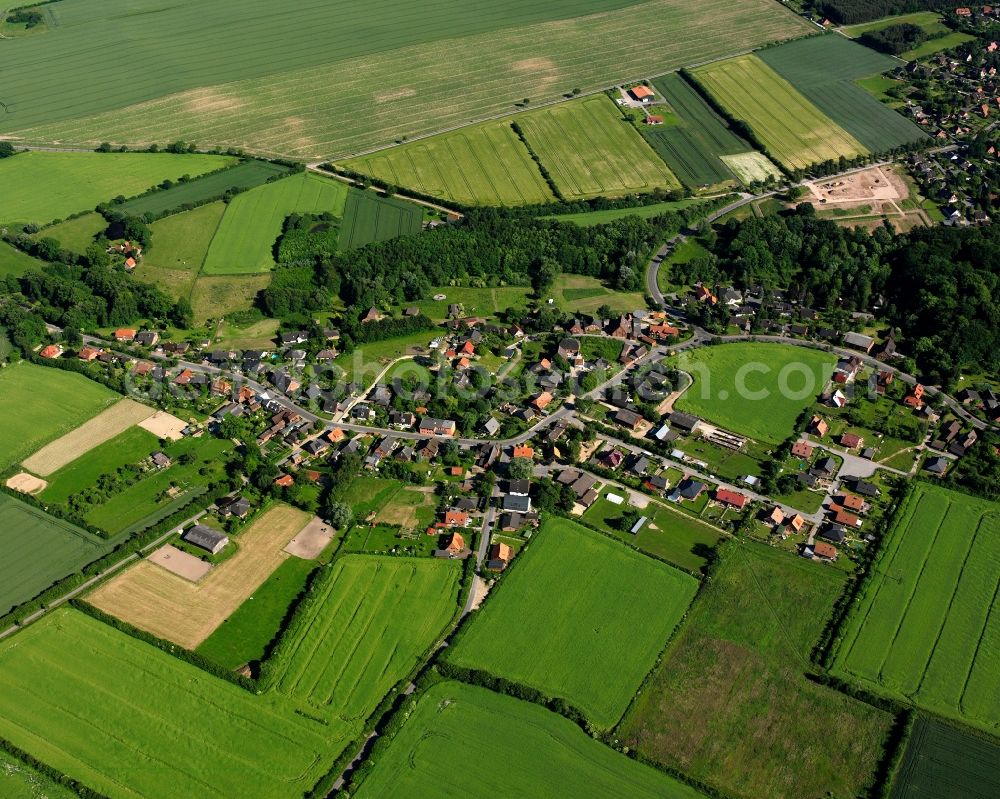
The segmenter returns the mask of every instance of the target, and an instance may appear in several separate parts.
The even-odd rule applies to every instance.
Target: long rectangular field
[[[883,152],[927,137],[918,126],[876,99],[853,82],[894,69],[900,62],[836,34],[813,37],[760,51],[759,57],[834,121],[872,152]]]
[[[482,795],[485,776],[502,763],[502,774],[490,778],[491,790],[508,797],[628,797],[632,799],[698,799],[702,793],[650,767],[631,760],[586,735],[570,721],[540,707],[477,687],[449,681],[432,686],[417,702],[415,709],[355,794],[360,799],[423,799],[434,796],[469,797]]]
[[[681,771],[737,799],[801,799],[806,796],[863,796],[881,758],[882,746],[893,720],[891,715],[805,677],[812,669],[810,654],[844,586],[847,574],[761,544],[733,541],[720,547],[719,558],[680,632],[637,701],[616,732],[619,740],[651,760]]]
[[[422,230],[423,209],[416,204],[395,198],[388,198],[372,193],[351,189],[348,194],[337,244],[339,250],[350,250],[375,242],[383,241],[405,235],[417,234]]]
[[[532,148],[552,177],[561,194],[568,199],[573,199],[675,188],[679,188],[679,181],[630,123],[625,120],[611,99],[604,96],[570,102],[522,115],[517,120]]]
[[[23,362],[0,370],[0,419],[4,420],[0,428],[0,469],[5,469],[21,460],[47,443],[73,430],[121,398],[109,389],[78,374]]]
[[[585,92],[639,76],[654,75],[809,33],[809,23],[772,0],[560,0],[543,4],[504,0],[485,7],[475,0],[412,2],[396,0],[331,4],[296,2],[279,7],[265,0],[221,0],[206,11],[203,3],[181,0],[154,14],[133,14],[125,1],[83,0],[49,7],[61,23],[44,34],[5,42],[5,65],[9,74],[0,97],[9,110],[0,122],[0,134],[13,133],[26,140],[79,144],[168,142],[180,139],[313,160],[350,157],[372,147],[509,113],[526,96],[535,104],[556,99],[578,87]],[[94,41],[143,41],[143,80],[124,81],[90,45]],[[177,66],[175,42],[184,42],[183,65]]]
[[[168,189],[157,192],[125,202],[120,208],[128,213],[139,216],[148,213],[157,215],[178,209],[188,203],[197,203],[220,195],[230,189],[246,190],[262,184],[272,178],[288,173],[291,168],[281,165],[259,160],[249,160],[232,167],[182,183],[178,183]]]
[[[695,579],[569,520],[560,518],[547,521],[497,592],[474,618],[447,657],[458,665],[485,670],[534,687],[579,707],[598,727],[613,728],[685,612],[698,586]]]
[[[104,542],[87,532],[69,523],[51,516],[32,506],[4,494],[0,494],[0,614],[4,614],[13,607],[32,598],[55,582],[76,571],[101,556],[105,548]]]
[[[345,743],[346,729],[335,720],[322,724],[297,714],[275,695],[257,696],[135,639],[76,610],[61,608],[0,644],[0,737],[111,799],[172,799],[197,796],[209,799],[300,799],[329,767]]]
[[[981,727],[995,734],[1000,728],[1000,600],[1000,505],[925,483],[917,483],[910,492],[843,630],[834,665],[835,672],[938,713]]]
[[[785,79],[755,55],[744,55],[695,69],[694,75],[724,109],[735,118],[746,122],[771,156],[790,168],[805,168],[812,164],[868,153],[863,144],[827,116]]]
[[[175,180],[185,174],[196,175],[220,168],[236,161],[231,157],[223,156],[158,153],[133,153],[49,152],[38,151],[18,154],[14,157],[0,160],[0,183],[4,188],[0,200],[0,223],[32,223],[42,224],[79,212],[91,210],[98,204],[120,195],[128,197],[145,191],[168,178]]]
[[[457,609],[456,596],[460,570],[459,564],[444,560],[352,555],[340,557],[310,599],[310,606],[284,635],[266,669],[277,676],[274,691],[323,714],[349,720],[364,720],[387,692],[416,666],[421,655],[434,644]]]
[[[400,187],[411,189],[449,201],[470,205],[523,205],[550,201],[555,199],[524,144],[513,131],[509,119],[467,127],[344,162],[344,166],[389,182]]]
[[[250,190],[239,195],[230,202],[209,248],[203,267],[204,275],[227,275],[264,273],[270,271],[275,265],[272,248],[280,233],[286,217],[293,213],[313,213],[330,212],[339,218],[343,215],[349,188],[342,182],[310,173],[301,173]]]

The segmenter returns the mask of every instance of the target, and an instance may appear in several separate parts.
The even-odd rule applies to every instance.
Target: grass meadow
[[[467,127],[344,162],[344,166],[405,188],[466,205],[526,205],[551,201],[555,199],[524,144],[514,132],[508,119]]]
[[[446,298],[442,300],[426,299],[405,303],[403,307],[415,306],[434,321],[443,322],[448,318],[448,308],[450,304],[457,303],[462,305],[464,314],[472,316],[494,317],[500,312],[510,308],[525,308],[532,289],[526,286],[473,287],[445,286],[431,288],[427,293],[432,297],[437,294],[443,294]]]
[[[375,242],[383,241],[405,235],[419,233],[422,229],[423,209],[416,204],[395,198],[387,198],[374,193],[351,189],[348,194],[338,239],[338,250],[350,250]]]
[[[189,297],[203,265],[210,246],[227,207],[225,203],[218,201],[191,210],[166,217],[149,225],[153,236],[153,246],[146,251],[141,266],[134,272],[138,279],[158,286],[173,298]]]
[[[980,797],[1000,795],[1000,777],[995,766],[1000,760],[1000,743],[989,740],[931,717],[919,716],[915,723],[892,788],[891,799],[933,799],[938,796],[953,799],[976,799]]]
[[[379,0],[347,9],[315,3],[304,17],[263,1],[222,0],[207,15],[201,4],[186,0],[152,15],[108,14],[100,0],[86,0],[52,7],[63,23],[43,35],[5,42],[5,102],[14,112],[6,114],[0,133],[13,133],[25,140],[95,145],[105,140],[133,144],[185,140],[317,160],[350,157],[372,147],[508,113],[526,96],[536,103],[557,99],[576,88],[592,91],[634,75],[654,75],[807,33],[809,23],[770,0],[650,0],[642,5],[640,25],[635,4],[626,0],[570,0],[541,4],[502,0],[486,9],[474,0],[432,0],[418,5],[402,0]],[[89,45],[98,34],[108,41],[158,41],[163,47],[143,49],[144,81],[123,81]],[[168,43],[184,40],[187,69],[175,69]]]
[[[258,294],[269,285],[271,278],[270,273],[254,275],[230,275],[226,276],[200,275],[195,281],[191,291],[190,299],[196,322],[200,324],[209,319],[217,319],[234,312],[244,310],[253,305]]]
[[[256,696],[74,610],[62,607],[0,646],[0,736],[56,769],[113,799],[172,799],[179,796],[226,797],[240,796],[249,799],[299,799],[321,777],[346,742],[347,729],[334,720],[321,724],[294,712],[279,696]]]
[[[99,539],[67,522],[50,516],[38,509],[4,494],[0,494],[0,616],[13,607],[30,599],[56,581],[78,570],[104,553],[105,544]]]
[[[647,219],[661,214],[681,211],[692,206],[697,205],[704,200],[696,197],[691,197],[680,200],[664,202],[630,208],[609,209],[576,213],[555,215],[546,217],[560,222],[576,224],[582,226],[589,226],[608,223],[631,216]]]
[[[363,721],[390,689],[412,671],[427,649],[433,645],[457,610],[456,597],[461,565],[447,560],[347,555],[338,559],[308,599],[296,622],[285,632],[266,668],[278,676],[274,681],[274,691],[321,714],[351,721]]]
[[[926,135],[911,121],[877,100],[853,82],[894,69],[899,61],[853,42],[837,33],[826,36],[812,37],[761,51],[759,57],[832,120],[857,139],[864,147],[873,152],[884,152],[909,143],[926,139]]]
[[[556,279],[550,291],[550,295],[558,306],[566,312],[575,314],[596,313],[597,309],[605,305],[611,308],[613,314],[629,312],[645,307],[645,298],[641,292],[628,292],[616,291],[607,287],[599,280],[590,276],[561,273]]]
[[[55,239],[63,248],[79,254],[84,253],[89,245],[94,242],[95,237],[107,229],[108,223],[98,212],[91,212],[81,216],[70,219],[50,227],[42,229],[35,237],[36,239],[49,238]]]
[[[813,403],[828,379],[836,360],[834,356],[824,352],[789,345],[762,343],[735,343],[703,348],[678,356],[677,368],[692,375],[694,382],[676,401],[675,408],[698,416],[737,433],[749,436],[764,443],[777,444],[788,438],[798,417],[804,409]],[[766,399],[747,398],[764,392]]]
[[[684,614],[697,589],[697,580],[571,521],[559,518],[547,521],[500,588],[467,627],[447,658],[458,665],[482,669],[562,698],[579,708],[597,727],[608,729],[616,724]]]
[[[917,483],[910,491],[863,590],[843,627],[834,663],[834,672],[935,712],[996,733],[1000,727],[1000,674],[996,666],[1000,650],[1000,543],[1000,505],[925,483]]]
[[[533,150],[552,177],[561,194],[569,200],[606,195],[612,196],[661,189],[681,188],[678,179],[625,118],[611,99],[603,95],[566,103],[521,115],[517,120]]]
[[[23,362],[0,369],[0,418],[5,419],[0,429],[0,470],[10,467],[51,441],[73,430],[121,398],[102,385],[78,374]]]
[[[763,154],[755,151],[732,155],[724,155],[720,158],[738,178],[745,183],[756,181],[765,181],[769,178],[779,179],[781,175],[780,169]]]
[[[60,785],[48,777],[33,769],[5,752],[0,751],[0,794],[7,799],[77,799],[78,794],[69,788]]]
[[[881,757],[883,741],[891,726],[892,716],[806,678],[812,648],[844,587],[846,575],[763,545],[735,541],[720,547],[719,561],[689,613],[684,628],[671,645],[651,681],[617,731],[617,738],[650,759],[681,771],[737,799],[800,799],[804,796],[862,796]]]
[[[153,153],[95,153],[34,151],[0,161],[0,183],[5,187],[0,202],[0,223],[32,223],[43,224],[75,213],[92,209],[98,204],[120,195],[128,197],[146,191],[166,179],[176,179],[185,174],[196,175],[223,167],[236,159],[224,156]]]
[[[5,242],[0,241],[0,279],[7,276],[20,277],[30,272],[43,270],[46,264],[40,260],[23,253]]]
[[[182,183],[176,184],[168,189],[128,201],[122,205],[121,209],[131,214],[140,216],[147,213],[160,214],[178,209],[188,203],[196,203],[218,196],[231,189],[247,190],[263,184],[270,179],[290,172],[290,167],[259,160],[249,160],[228,168]]]
[[[652,768],[629,759],[585,734],[570,721],[538,706],[474,686],[451,681],[434,685],[418,698],[415,709],[377,761],[372,772],[352,796],[369,799],[392,796],[398,799],[421,799],[432,796],[482,796],[484,782],[503,785],[499,795],[514,797],[628,797],[632,799],[699,799],[700,792]],[[488,776],[494,764],[504,764],[501,775]]]
[[[735,118],[746,122],[771,156],[789,168],[804,168],[814,163],[868,153],[863,144],[823,113],[791,84],[756,55],[744,55],[695,69],[694,75],[724,109]]]
[[[266,273],[274,267],[273,246],[281,232],[283,223],[289,214],[330,212],[339,217],[343,216],[348,192],[347,186],[339,181],[309,173],[300,173],[284,179],[252,189],[235,197],[228,205],[210,246],[203,265],[204,275],[228,275]]]

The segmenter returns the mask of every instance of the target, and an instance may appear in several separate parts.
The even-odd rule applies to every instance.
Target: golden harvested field
[[[305,512],[281,504],[270,509],[234,539],[239,548],[236,554],[216,567],[198,583],[192,583],[148,561],[141,562],[97,589],[87,599],[92,605],[133,625],[189,649],[194,649],[240,607],[289,555],[282,549],[311,519]]]
[[[745,55],[704,66],[694,71],[694,75],[728,113],[748,124],[770,155],[791,169],[807,167],[811,164],[868,153],[867,149],[845,130],[835,123],[770,67],[754,55]]]
[[[766,43],[798,37],[811,31],[807,22],[772,0],[651,0],[610,11],[465,35],[452,35],[397,48],[363,54],[328,63],[284,69],[270,74],[188,89],[112,110],[5,131],[24,141],[93,145],[103,142],[139,144],[183,139],[205,145],[230,145],[261,153],[315,159],[353,156],[374,147],[515,111],[514,104],[527,97],[535,104],[556,99],[575,88],[587,91],[752,49]],[[283,48],[290,53],[304,51],[294,39]],[[303,17],[296,34],[300,40],[310,21]],[[272,47],[274,58],[280,57],[282,48]]]
[[[23,461],[23,465],[27,470],[44,477],[49,475],[83,455],[95,447],[115,437],[129,428],[145,420],[154,414],[154,409],[128,399],[122,400],[70,432],[45,446]]]

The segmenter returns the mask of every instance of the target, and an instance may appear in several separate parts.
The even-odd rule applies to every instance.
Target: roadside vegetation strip
[[[0,429],[0,469],[5,469],[20,461],[46,444],[73,430],[121,398],[109,389],[81,375],[59,369],[40,366],[25,361],[0,370],[0,416],[4,421]]]
[[[582,12],[574,21],[530,22],[521,17],[527,5],[509,2],[495,4],[487,18],[480,5],[437,2],[422,4],[417,25],[405,23],[416,13],[412,5],[395,0],[394,8],[385,3],[358,7],[353,20],[341,10],[312,14],[307,23],[310,45],[305,46],[302,15],[248,17],[238,31],[265,37],[266,46],[254,46],[245,58],[236,58],[220,43],[218,24],[209,24],[200,7],[180,6],[193,17],[182,33],[196,75],[211,63],[218,85],[198,88],[173,85],[176,70],[148,71],[155,79],[141,97],[128,97],[135,87],[93,81],[93,70],[87,70],[85,85],[69,104],[60,92],[45,91],[33,67],[5,97],[27,91],[34,100],[31,117],[8,115],[3,124],[30,141],[162,143],[182,138],[310,159],[350,156],[373,147],[510,112],[526,96],[534,103],[557,99],[574,88],[593,90],[632,76],[656,74],[805,34],[812,28],[800,17],[769,0],[705,0],[694,5],[687,0],[655,0],[605,13],[589,1],[557,6],[567,18]],[[144,38],[163,31],[165,40],[177,39],[167,31],[170,14],[130,17]],[[234,2],[218,6],[215,12],[227,21],[248,11]],[[499,20],[502,28],[484,33],[468,29],[482,19]],[[354,19],[368,26],[373,18],[394,21],[359,35]],[[247,77],[247,71],[263,63],[276,70],[272,76]],[[406,28],[423,33],[427,40],[405,46]],[[61,30],[86,37],[87,25]],[[549,4],[540,4],[533,14],[547,14]],[[238,73],[227,77],[217,70],[230,67]],[[21,74],[12,55],[10,74]],[[113,36],[102,18],[101,35]],[[59,59],[46,65],[58,73]],[[57,42],[50,33],[36,39]],[[52,98],[42,106],[37,98]]]
[[[275,506],[264,513],[229,543],[238,547],[234,555],[217,566],[197,583],[192,583],[150,562],[141,562],[104,584],[86,598],[90,604],[141,629],[190,649],[194,649],[213,633],[289,556],[282,549],[308,521],[308,514],[288,506]]]
[[[254,159],[242,162],[234,166],[181,183],[176,183],[170,188],[141,196],[122,204],[119,208],[130,214],[139,216],[150,214],[157,216],[182,209],[184,205],[201,203],[220,196],[230,190],[247,190],[290,172],[290,167]]]
[[[354,249],[375,242],[383,241],[405,235],[412,235],[422,231],[423,210],[420,206],[395,198],[388,198],[372,193],[351,189],[348,194],[338,241],[338,250]]]
[[[23,461],[24,469],[46,478],[63,467],[84,456],[95,447],[115,437],[138,424],[153,414],[155,409],[129,399],[122,399],[114,405],[63,436],[48,444]]]
[[[177,796],[243,796],[252,799],[298,799],[314,785],[346,739],[346,730],[334,722],[321,726],[271,697],[258,697],[75,610],[61,608],[0,645],[0,674],[5,688],[0,697],[0,736],[32,756],[113,799],[171,799]]]
[[[893,723],[891,715],[806,678],[811,650],[844,585],[847,575],[764,545],[733,541],[719,547],[719,556],[684,625],[615,734],[617,738],[643,756],[668,767],[679,769],[731,796],[748,799],[764,796],[785,799],[826,794],[853,796],[864,792],[880,760],[883,741]],[[823,746],[802,748],[804,740],[825,742]]]
[[[836,357],[823,351],[775,343],[747,342],[704,347],[682,353],[673,361],[677,368],[692,375],[694,382],[675,402],[675,408],[719,425],[728,430],[770,444],[782,443],[791,435],[796,421],[803,410],[813,403],[832,373]]]
[[[842,628],[833,671],[893,696],[996,734],[1000,714],[1000,678],[995,667],[1000,644],[1000,505],[920,482],[914,486],[863,589]]]
[[[680,188],[679,181],[653,151],[633,126],[627,124],[611,99],[602,95],[570,102],[521,115],[517,119],[530,145],[564,197],[574,199],[606,195],[611,196],[657,189]]]
[[[35,151],[0,160],[0,183],[4,188],[0,201],[0,223],[31,223],[42,224],[80,212],[87,211],[120,195],[127,197],[143,192],[168,178],[175,180],[185,174],[195,175],[214,170],[233,162],[235,158],[224,156],[159,153],[133,153],[49,152]]]
[[[713,63],[695,70],[694,75],[730,115],[745,122],[771,155],[790,169],[806,168],[812,164],[865,154],[869,151],[856,139],[823,113],[788,82],[755,55],[746,55]]]
[[[904,754],[890,795],[892,799],[925,799],[948,796],[952,799],[979,799],[979,797],[1000,795],[1000,778],[995,764],[1000,761],[1000,743],[926,716],[920,716],[916,721]]]
[[[339,558],[314,587],[289,628],[284,633],[266,667],[266,681],[273,680],[274,690],[294,701],[304,703],[323,715],[354,721],[364,720],[393,686],[409,674],[427,650],[438,640],[454,613],[461,568],[448,560],[349,555]]]
[[[11,608],[34,597],[54,583],[100,557],[108,547],[98,538],[68,522],[46,514],[41,509],[0,492],[0,615],[6,614]]]
[[[401,187],[466,205],[523,205],[548,202],[555,199],[524,144],[513,131],[510,120],[501,120],[471,126],[386,150],[362,158],[343,161],[343,166]]]
[[[270,271],[275,266],[273,247],[281,232],[286,217],[293,213],[317,213],[330,212],[339,218],[343,216],[349,187],[339,181],[310,173],[301,173],[252,189],[237,196],[229,203],[210,246],[203,267],[203,275],[229,275],[263,273]]]
[[[475,686],[449,681],[434,685],[417,699],[414,711],[369,768],[370,774],[351,794],[362,799],[391,796],[401,799],[421,799],[428,796],[473,796],[482,790],[483,772],[496,763],[503,764],[503,795],[533,797],[573,796],[578,797],[618,796],[636,799],[696,799],[703,794],[669,776],[626,757],[588,736],[569,720],[537,706]],[[468,767],[455,768],[460,761]]]
[[[575,705],[599,728],[608,729],[615,725],[684,614],[698,586],[695,579],[562,517],[547,521],[489,603],[470,623],[447,656],[457,666],[480,669],[530,686]]]
[[[757,56],[823,112],[872,152],[885,152],[901,146],[928,139],[926,134],[915,124],[876,99],[853,82],[896,68],[900,62],[835,34],[812,37],[760,51]]]

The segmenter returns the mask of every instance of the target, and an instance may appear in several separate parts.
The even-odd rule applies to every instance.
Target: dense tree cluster
[[[892,15],[925,10],[953,10],[957,4],[953,0],[824,0],[816,5],[820,13],[840,24],[853,24],[870,21]]]
[[[889,26],[880,30],[867,32],[859,38],[859,42],[881,52],[893,55],[898,55],[911,49],[928,38],[924,30],[916,25],[904,23]]]

